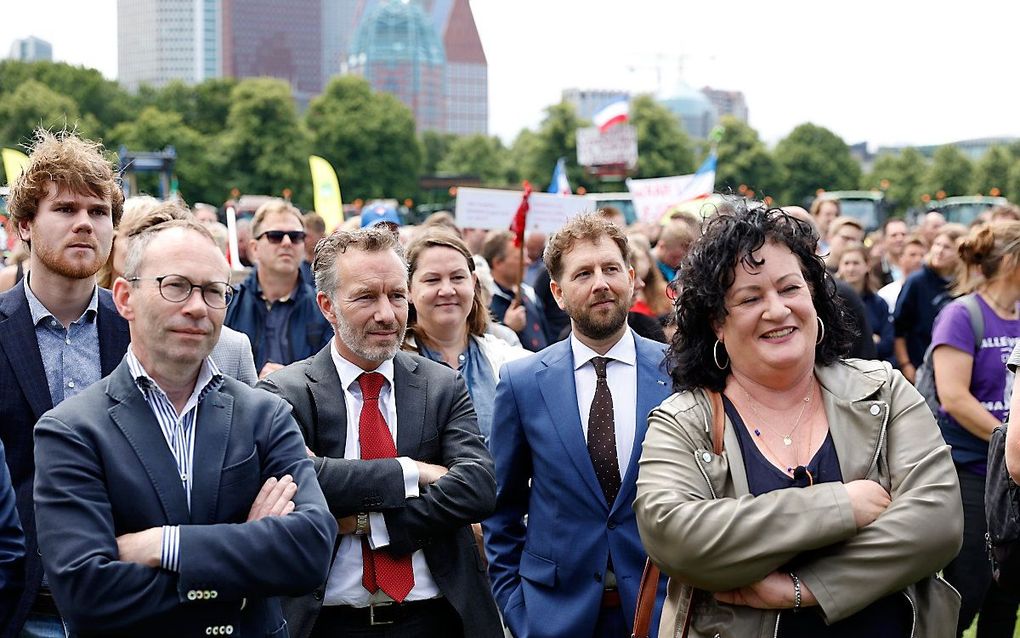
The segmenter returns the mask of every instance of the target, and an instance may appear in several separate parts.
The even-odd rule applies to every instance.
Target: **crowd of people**
[[[40,131],[24,172],[10,188],[8,232],[19,240],[0,281],[0,637],[133,636],[630,637],[647,558],[666,575],[652,586],[651,635],[703,637],[959,637],[978,616],[978,638],[1012,637],[1020,598],[997,588],[984,547],[987,439],[1009,417],[1014,375],[1005,365],[1020,340],[1020,207],[994,208],[968,229],[928,212],[914,227],[895,217],[873,232],[822,197],[809,210],[730,200],[695,218],[681,213],[661,224],[630,223],[612,207],[578,215],[550,234],[461,228],[448,212],[411,227],[386,205],[367,207],[329,234],[321,217],[274,198],[237,224],[240,271],[229,266],[227,232],[213,208],[124,195],[101,146],[74,134]],[[934,411],[912,384],[931,365],[940,402]]]

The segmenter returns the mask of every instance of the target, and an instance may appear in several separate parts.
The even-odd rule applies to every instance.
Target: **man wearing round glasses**
[[[227,312],[224,324],[249,336],[260,378],[286,365],[313,355],[328,343],[333,329],[319,311],[315,299],[314,283],[306,280],[301,268],[305,253],[304,220],[299,210],[286,201],[275,199],[260,206],[252,221],[252,239],[249,245],[249,254],[256,264],[252,272],[240,286],[238,293]]]
[[[209,356],[218,338],[231,293],[228,266],[207,229],[192,220],[171,220],[132,237],[123,277],[114,282],[113,295],[118,311],[129,323],[132,345],[113,373],[44,415],[36,426],[36,517],[43,562],[61,616],[73,634],[168,636],[201,635],[276,635],[286,626],[276,596],[309,593],[324,581],[337,530],[336,521],[329,512],[290,408],[280,399],[221,374]]]

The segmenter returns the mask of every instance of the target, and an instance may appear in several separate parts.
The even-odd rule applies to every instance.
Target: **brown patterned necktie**
[[[591,361],[597,376],[596,388],[589,415],[587,445],[596,476],[603,491],[607,503],[611,508],[620,489],[621,481],[616,444],[613,402],[606,375],[606,367],[610,359],[603,357],[593,357]]]
[[[384,458],[393,458],[397,456],[393,437],[379,408],[379,397],[385,378],[382,374],[373,372],[360,374],[358,381],[361,388],[363,403],[359,423],[359,436],[361,459],[366,460]],[[367,537],[362,537],[363,569],[363,585],[367,591],[374,593],[379,589],[398,602],[402,602],[414,586],[414,577],[410,555],[394,556],[387,552],[371,550]]]

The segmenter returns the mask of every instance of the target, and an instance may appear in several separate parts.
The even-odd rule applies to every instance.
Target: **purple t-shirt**
[[[978,302],[984,322],[984,336],[976,354],[974,348],[974,337],[967,308],[958,301],[947,305],[935,320],[932,336],[932,346],[947,345],[974,355],[969,391],[997,420],[1004,422],[1008,416],[1013,374],[1005,365],[1016,344],[1020,341],[1020,320],[1001,319],[979,295]],[[956,464],[983,476],[986,472],[988,443],[970,433],[940,407],[939,421],[945,441],[952,446],[952,455]]]

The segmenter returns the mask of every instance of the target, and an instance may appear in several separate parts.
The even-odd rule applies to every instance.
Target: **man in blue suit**
[[[661,365],[664,354],[662,345],[635,335],[627,326],[627,313],[632,301],[634,272],[629,266],[629,246],[623,232],[597,215],[582,215],[570,221],[549,240],[544,259],[552,279],[550,287],[558,304],[571,317],[572,337],[525,359],[505,364],[497,387],[490,449],[495,461],[497,484],[497,511],[483,523],[491,582],[506,623],[516,638],[628,637],[645,557],[632,508],[641,445],[647,426],[646,415],[670,394],[670,381]],[[660,586],[656,611],[658,616],[666,587]]]
[[[19,518],[25,534],[25,555],[17,579],[18,599],[6,624],[0,621],[0,638],[61,634],[63,628],[44,575],[38,549],[33,504],[33,427],[42,414],[111,373],[123,357],[129,342],[128,325],[118,313],[109,291],[97,287],[95,274],[107,260],[122,211],[123,195],[114,169],[97,144],[67,132],[55,134],[40,129],[26,168],[12,187],[7,207],[16,231],[30,251],[28,274],[14,288],[0,294],[0,435],[15,492]]]
[[[338,524],[329,512],[288,403],[221,374],[211,358],[233,290],[229,286],[229,268],[207,228],[192,220],[171,220],[152,227],[131,239],[123,277],[114,282],[113,295],[118,311],[129,322],[132,344],[115,372],[45,414],[36,426],[35,510],[43,564],[62,620],[76,636],[287,636],[287,627],[278,597],[306,594],[324,582]]]

